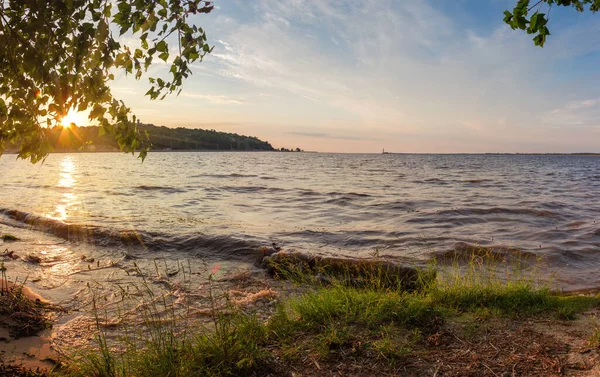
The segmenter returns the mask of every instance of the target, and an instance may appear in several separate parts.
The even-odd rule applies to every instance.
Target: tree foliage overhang
[[[53,149],[41,129],[57,124],[70,111],[87,111],[91,122],[97,122],[101,134],[107,133],[117,141],[120,148],[126,152],[138,152],[143,161],[149,149],[148,136],[137,127],[137,120],[125,103],[114,98],[108,85],[117,70],[122,70],[139,80],[158,58],[170,66],[167,77],[148,77],[150,88],[146,94],[152,99],[162,98],[171,93],[181,91],[183,80],[191,74],[190,64],[201,59],[213,49],[208,45],[205,30],[189,23],[189,16],[200,13],[209,13],[213,8],[212,2],[201,0],[55,0],[0,0],[0,156],[8,144],[17,145],[18,157],[36,162],[43,158]],[[119,42],[113,33],[121,35],[133,35],[140,45],[132,47]]]
[[[506,10],[504,13],[504,21],[514,30],[518,29],[523,30],[530,34],[534,35],[533,41],[536,46],[543,47],[550,33],[547,26],[550,19],[550,15],[553,6],[571,7],[575,9],[579,12],[584,12],[587,8],[590,12],[594,13],[600,10],[600,0],[539,0],[533,2],[529,0],[519,0],[512,11]]]

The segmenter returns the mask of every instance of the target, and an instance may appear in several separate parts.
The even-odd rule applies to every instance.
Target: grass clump
[[[1,326],[7,329],[12,337],[17,338],[34,335],[43,330],[49,328],[51,324],[46,315],[47,309],[44,304],[38,301],[33,301],[24,294],[22,285],[12,285],[9,287],[3,286],[0,297],[0,322]]]
[[[440,310],[436,307],[425,297],[415,294],[411,294],[395,291],[380,291],[368,289],[358,289],[342,286],[337,286],[329,288],[321,288],[314,292],[290,299],[286,301],[273,319],[277,325],[286,322],[298,329],[319,332],[328,324],[333,322],[363,326],[374,329],[384,324],[392,323],[405,328],[425,327],[437,322],[441,316]]]
[[[428,295],[435,304],[459,312],[476,312],[486,309],[504,316],[519,317],[546,314],[554,314],[558,319],[571,320],[576,318],[577,313],[585,311],[600,305],[600,298],[595,297],[561,296],[553,292],[547,287],[537,288],[526,282],[511,283],[488,285],[437,285],[429,289]]]
[[[20,240],[19,238],[13,235],[9,234],[5,234],[3,235],[2,236],[2,240],[5,242],[12,242]]]
[[[217,377],[247,375],[255,370],[267,370],[266,353],[263,346],[266,334],[265,326],[252,315],[247,315],[227,304],[226,297],[215,297],[212,288],[212,281],[209,277],[210,292],[209,297],[212,306],[208,313],[210,320],[208,324],[190,322],[186,304],[177,306],[168,290],[154,288],[144,279],[141,286],[132,285],[121,290],[121,303],[116,310],[90,287],[97,333],[95,347],[71,354],[72,361],[62,375],[70,377],[128,377],[133,376],[154,377],[213,376]],[[116,328],[122,336],[114,338]],[[112,310],[116,318],[107,314]],[[137,324],[132,329],[131,323]]]
[[[455,264],[445,269],[445,273],[426,287],[425,294],[437,305],[461,313],[476,313],[484,310],[504,316],[518,317],[547,314],[553,314],[560,319],[574,319],[578,313],[600,305],[600,298],[596,297],[574,296],[562,296],[551,290],[549,282],[543,282],[539,277],[536,269],[542,264],[539,260],[533,265],[527,265],[520,259],[515,261],[499,260],[497,256],[493,255],[489,259],[482,256],[474,252],[465,265]]]
[[[483,308],[495,310],[499,313],[506,315],[515,315],[515,316],[541,313],[549,311],[555,308],[557,302],[547,289],[533,289],[530,285],[517,283],[515,284],[480,286],[461,285],[437,286],[431,287],[428,294],[432,301],[438,305],[447,308],[456,310],[460,312],[473,312]]]
[[[438,330],[443,321],[443,310],[432,303],[428,298],[415,293],[369,289],[359,289],[340,285],[330,287],[321,287],[314,291],[297,297],[290,298],[281,304],[277,312],[266,325],[268,335],[267,342],[273,346],[281,349],[284,359],[293,360],[301,355],[315,354],[324,359],[337,355],[337,357],[366,357],[374,360],[381,359],[392,363],[407,354],[415,343],[422,341],[421,333],[430,334]]]
[[[147,377],[172,376],[233,376],[248,375],[252,370],[265,368],[266,352],[260,345],[265,335],[264,326],[254,318],[239,313],[231,316],[222,316],[216,321],[214,329],[198,329],[194,334],[186,335],[175,333],[170,329],[160,332],[144,333],[149,336],[143,344],[136,344],[130,339],[125,340],[121,351],[110,348],[105,338],[99,337],[99,350],[88,350],[75,357],[68,370],[62,372],[68,377],[118,377],[141,376]]]

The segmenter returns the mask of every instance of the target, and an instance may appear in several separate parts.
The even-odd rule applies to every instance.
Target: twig
[[[454,337],[459,341],[462,343],[465,343],[465,341],[464,341],[457,336],[452,332],[451,333],[453,336]]]
[[[484,363],[481,364],[484,365],[494,376],[498,377],[498,375],[488,366]]]
[[[496,351],[496,352],[492,358],[496,358],[496,357],[500,352],[498,348],[493,345],[489,340],[488,342]]]
[[[539,5],[543,2],[543,0],[539,0],[537,3],[530,7],[527,11],[528,12],[532,9]]]
[[[516,372],[515,370],[516,366],[520,363],[521,360],[519,360],[513,365],[512,370],[512,377],[515,377],[516,376]]]

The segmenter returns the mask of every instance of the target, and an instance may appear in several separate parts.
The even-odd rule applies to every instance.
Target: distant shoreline
[[[584,152],[570,153],[520,153],[522,152],[514,153],[488,153],[490,152],[482,153],[456,152],[457,153],[441,153],[419,152],[412,153],[394,152],[386,152],[385,155],[468,155],[495,156],[600,156],[600,153],[588,153]],[[372,152],[374,153],[365,153],[368,154],[382,154],[380,153]]]

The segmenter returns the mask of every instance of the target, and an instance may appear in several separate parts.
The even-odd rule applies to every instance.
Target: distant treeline
[[[182,128],[171,128],[149,124],[143,124],[139,126],[143,132],[147,130],[153,150],[211,150],[234,151],[276,151],[270,143],[251,136],[247,136],[213,130]],[[55,150],[60,152],[73,151],[107,151],[118,150],[118,144],[107,135],[100,135],[98,126],[77,127],[72,124],[71,128],[64,129],[59,126],[45,130]]]
[[[158,127],[151,124],[141,125],[142,130],[148,131],[153,149],[192,149],[215,150],[229,150],[271,151],[275,150],[269,142],[260,140],[256,137],[240,135],[236,133],[229,133],[212,130],[184,128],[170,128],[163,126]]]

